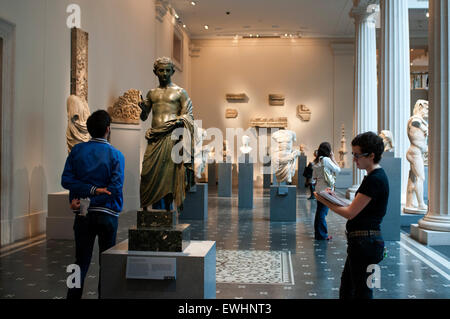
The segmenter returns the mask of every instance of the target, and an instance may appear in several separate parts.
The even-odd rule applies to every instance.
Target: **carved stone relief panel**
[[[108,111],[111,116],[113,123],[136,124],[140,124],[140,116],[141,110],[138,104],[140,100],[141,92],[134,89],[130,89],[121,96],[119,98],[112,107],[108,107]]]
[[[285,98],[286,97],[282,94],[269,94],[269,105],[274,106],[284,106]]]
[[[230,94],[226,94],[226,100],[229,102],[245,102],[249,99],[248,98],[245,93],[232,94],[228,93]]]
[[[312,113],[311,110],[304,105],[298,105],[297,108],[297,116],[303,121],[310,121],[311,113]]]
[[[281,117],[277,118],[268,118],[270,119],[264,118],[255,118],[250,120],[250,126],[252,127],[256,127],[277,128],[287,128],[288,124],[288,122],[287,117]]]
[[[238,111],[235,109],[227,108],[225,114],[225,118],[236,118],[238,115]]]
[[[71,31],[71,95],[75,95],[83,99],[87,102],[88,100],[88,33],[80,29],[76,28],[72,28]]]

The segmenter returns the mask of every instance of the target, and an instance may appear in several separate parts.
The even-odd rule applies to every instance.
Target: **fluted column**
[[[410,144],[407,135],[407,123],[410,116],[410,62],[409,39],[408,0],[381,0],[380,4],[381,22],[380,86],[380,104],[378,126],[378,130],[389,130],[393,133],[395,149],[395,157],[402,157],[402,177],[401,181],[402,189],[402,201],[404,201],[406,196],[406,190],[409,168],[409,163],[406,159],[406,152]]]
[[[449,4],[448,0],[429,0],[429,56],[430,58],[429,71],[430,78],[429,105],[429,200],[428,211],[425,217],[419,221],[419,228],[446,232],[450,232],[450,217],[449,213],[450,201],[449,193],[450,189],[449,177],[450,171],[449,152],[450,142],[450,130],[449,126],[450,114],[450,91],[449,87],[450,79],[450,64],[449,59],[450,49],[449,45],[450,41],[450,33]]]
[[[371,131],[376,132],[377,128],[377,71],[376,48],[376,31],[374,11],[367,12],[367,5],[373,1],[360,1],[351,10],[350,15],[355,21],[355,63],[354,70],[355,74],[354,79],[354,106],[353,129],[353,136],[364,132]],[[355,163],[353,163],[353,186],[347,191],[347,197],[353,198],[354,194],[362,181],[363,175],[363,171],[357,169]]]

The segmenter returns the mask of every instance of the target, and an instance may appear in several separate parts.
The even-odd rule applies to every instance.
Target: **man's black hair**
[[[369,154],[374,153],[374,163],[377,164],[381,159],[382,154],[384,151],[384,144],[382,138],[376,134],[372,132],[367,132],[357,135],[352,141],[352,146],[359,146],[362,154],[367,153]]]
[[[102,138],[106,135],[107,127],[109,127],[111,123],[111,118],[109,114],[104,110],[98,110],[91,114],[87,121],[87,128],[89,133],[92,137],[93,138]]]

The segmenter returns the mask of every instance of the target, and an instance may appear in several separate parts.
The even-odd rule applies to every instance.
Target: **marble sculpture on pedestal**
[[[406,204],[406,208],[411,208],[426,211],[427,207],[424,202],[423,191],[425,178],[424,159],[428,150],[427,140],[428,132],[428,101],[424,100],[418,100],[415,105],[413,112],[413,114],[408,121],[407,128],[408,137],[411,144],[406,154],[406,158],[410,163],[411,167],[409,173],[407,188]]]
[[[294,176],[297,164],[297,159],[300,154],[300,150],[293,150],[293,142],[296,141],[296,136],[295,132],[288,130],[280,130],[272,134],[272,166],[278,182],[279,183],[285,182],[290,183],[292,182],[292,177]]]
[[[384,147],[385,145],[384,152],[394,152],[394,148],[393,135],[391,131],[387,130],[382,130],[380,134],[378,135],[383,139]]]

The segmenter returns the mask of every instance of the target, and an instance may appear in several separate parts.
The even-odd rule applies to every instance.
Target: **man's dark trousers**
[[[90,212],[85,216],[78,215],[75,217],[74,228],[76,251],[76,259],[75,264],[80,265],[81,275],[81,288],[76,288],[68,289],[67,299],[81,299],[84,284],[84,280],[88,271],[92,256],[93,248],[96,236],[98,236],[99,254],[99,263],[101,268],[101,253],[112,247],[116,244],[116,239],[118,223],[118,217],[101,212]],[[100,273],[99,275],[98,293],[100,298]]]

